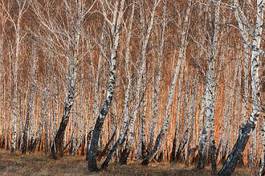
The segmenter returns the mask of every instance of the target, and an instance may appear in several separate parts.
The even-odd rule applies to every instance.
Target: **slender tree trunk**
[[[165,114],[162,127],[156,139],[154,146],[147,156],[144,159],[142,163],[144,165],[148,165],[150,160],[152,159],[160,148],[165,137],[167,132],[170,119],[170,114],[171,108],[173,101],[173,99],[175,92],[176,83],[179,76],[180,71],[183,66],[185,62],[185,55],[187,43],[187,35],[189,24],[190,11],[192,0],[188,0],[188,6],[186,10],[186,14],[183,25],[183,29],[181,37],[181,44],[180,48],[178,61],[175,67],[174,73],[173,77],[171,81],[170,88],[167,101]]]
[[[132,85],[132,77],[130,69],[130,43],[132,35],[132,31],[134,16],[135,8],[135,4],[132,5],[132,10],[130,18],[129,25],[127,33],[126,41],[125,62],[125,66],[128,83],[126,88],[124,98],[123,117],[123,125],[119,135],[119,137],[115,143],[114,143],[101,167],[103,169],[107,168],[112,158],[112,156],[116,150],[118,146],[118,145],[122,145],[126,139],[127,134],[128,130],[129,122],[129,102],[131,93]]]
[[[177,141],[179,137],[180,118],[181,114],[181,109],[180,111],[181,105],[181,98],[183,83],[182,83],[184,79],[184,75],[183,70],[185,70],[182,66],[180,73],[180,78],[178,82],[178,87],[177,104],[176,121],[175,127],[175,131],[173,141],[172,147],[171,160],[172,161],[176,162],[177,161],[176,158],[177,146],[179,142]]]
[[[76,91],[76,87],[77,81],[76,83],[77,75],[77,59],[79,53],[78,51],[79,41],[81,30],[83,19],[81,11],[82,9],[80,2],[76,2],[75,6],[74,4],[74,9],[70,10],[71,14],[70,23],[70,32],[69,41],[68,48],[69,46],[68,65],[68,71],[66,81],[67,79],[66,96],[64,102],[64,106],[63,115],[60,123],[59,128],[56,133],[51,149],[52,156],[55,160],[58,157],[57,154],[61,157],[63,156],[64,148],[64,142],[65,130],[68,124],[69,120],[69,114],[70,116],[71,109],[74,103]]]
[[[141,109],[140,119],[139,134],[138,149],[137,154],[137,158],[142,159],[144,157],[146,148],[146,140],[145,136],[146,120],[146,108],[147,104],[146,106],[147,101],[146,98],[144,98]]]
[[[155,0],[151,13],[151,16],[148,24],[147,25],[147,29],[145,29],[145,22],[144,17],[143,6],[141,6],[140,13],[141,22],[143,30],[142,33],[142,37],[140,42],[141,46],[141,50],[139,58],[140,63],[139,67],[138,78],[136,88],[136,101],[131,117],[129,121],[130,121],[128,128],[128,140],[125,146],[125,148],[122,155],[121,156],[120,160],[120,164],[127,164],[127,159],[131,150],[132,145],[134,142],[135,132],[134,125],[137,117],[139,106],[140,108],[145,94],[145,89],[146,89],[144,85],[146,73],[146,58],[147,48],[155,20],[155,16],[156,10],[160,2],[160,0]]]
[[[248,120],[244,123],[240,129],[238,137],[236,142],[233,148],[219,173],[217,174],[220,176],[228,176],[232,175],[233,171],[234,171],[237,164],[237,162],[242,155],[242,153],[244,150],[249,138],[250,134],[250,132],[254,130],[260,113],[260,88],[259,67],[260,63],[259,58],[259,53],[261,41],[261,36],[263,29],[263,21],[264,5],[264,1],[262,0],[257,0],[257,9],[256,24],[253,37],[252,49],[251,58],[251,73],[252,83],[251,81],[252,91],[253,107],[252,112]]]
[[[113,38],[113,43],[111,48],[110,63],[109,73],[110,73],[108,82],[106,99],[105,100],[97,118],[92,135],[89,151],[88,149],[88,170],[93,171],[98,171],[99,169],[97,165],[97,161],[96,161],[98,149],[98,144],[104,121],[111,105],[115,88],[116,78],[116,70],[117,54],[118,50],[121,26],[125,3],[125,0],[123,0],[119,3],[117,0],[115,3],[115,7],[114,14],[112,22],[111,31]]]
[[[12,98],[11,107],[12,114],[11,116],[12,120],[11,125],[12,123],[12,129],[11,148],[11,153],[14,153],[16,150],[17,142],[17,128],[18,110],[18,66],[20,51],[20,32],[21,28],[20,25],[20,21],[21,17],[17,20],[16,33],[16,37],[15,58],[15,62],[13,68],[13,78],[12,86],[13,88]]]
[[[29,88],[28,101],[26,116],[26,120],[23,132],[23,137],[22,146],[21,148],[22,154],[25,154],[26,152],[29,148],[33,139],[33,130],[34,126],[33,122],[34,112],[34,100],[36,89],[36,56],[36,50],[35,41],[31,41],[34,43],[32,43],[31,64],[31,69],[30,73],[31,77]]]
[[[58,155],[57,157],[58,152],[61,157],[63,156],[64,142],[65,129],[66,129],[69,119],[69,115],[74,102],[75,93],[76,85],[76,63],[76,58],[71,58],[70,60],[68,72],[67,82],[67,95],[65,99],[64,106],[64,111],[61,123],[60,124],[59,128],[56,133],[53,144],[52,145],[51,151],[52,153],[52,157],[55,159],[57,159]]]
[[[205,131],[203,130],[201,135],[201,139],[206,139],[206,144],[204,140],[200,141],[199,150],[201,154],[199,156],[199,162],[197,166],[197,168],[201,169],[205,167],[205,163],[206,161],[205,158],[207,157],[202,155],[206,155],[207,139],[209,136],[209,151],[212,168],[212,175],[216,175],[217,170],[216,169],[216,149],[214,136],[215,126],[214,122],[215,120],[214,116],[215,106],[215,102],[216,80],[216,76],[215,72],[216,68],[216,60],[217,44],[219,29],[219,22],[220,6],[220,2],[221,1],[217,0],[216,1],[212,1],[210,2],[211,10],[210,24],[211,28],[210,37],[211,37],[210,50],[210,55],[208,59],[208,69],[206,73],[206,85],[204,97],[205,99],[205,112],[206,124]]]
[[[148,146],[148,148],[151,148],[153,145],[154,139],[155,127],[156,127],[159,115],[159,108],[160,94],[161,90],[160,86],[162,70],[161,70],[163,59],[164,54],[165,36],[167,24],[167,3],[165,2],[163,9],[163,18],[161,30],[161,35],[159,48],[157,65],[155,69],[155,73],[154,86],[152,101],[152,120],[151,122],[149,136],[150,134],[150,140]]]

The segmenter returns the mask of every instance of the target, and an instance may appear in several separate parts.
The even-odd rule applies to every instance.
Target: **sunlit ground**
[[[40,154],[20,155],[12,155],[6,151],[0,150],[0,176],[74,176],[97,175],[117,175],[132,176],[136,175],[153,176],[165,176],[169,175],[182,176],[206,176],[210,175],[210,170],[208,169],[202,171],[196,170],[192,168],[187,168],[180,165],[177,166],[168,164],[154,163],[147,167],[142,166],[139,164],[130,164],[126,166],[111,165],[107,171],[96,173],[92,173],[87,171],[86,167],[86,163],[84,157],[78,157],[66,156],[59,160],[53,160],[46,156]],[[247,176],[251,175],[249,170],[240,168],[236,170],[235,176]]]

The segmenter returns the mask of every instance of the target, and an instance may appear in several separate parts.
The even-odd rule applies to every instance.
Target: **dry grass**
[[[167,164],[152,164],[148,167],[145,167],[138,164],[131,164],[127,166],[123,166],[113,165],[106,171],[98,173],[92,173],[87,171],[86,167],[86,163],[84,157],[76,157],[66,156],[59,160],[53,160],[46,156],[40,154],[22,155],[12,155],[5,151],[0,150],[0,176],[77,176],[98,175],[117,176],[121,175],[128,176],[140,175],[149,176],[174,176],[206,176],[210,175],[210,171],[206,169],[201,171],[190,168],[186,168],[182,166],[171,165]],[[237,176],[246,176],[251,175],[249,171],[245,169],[238,169],[234,175]]]

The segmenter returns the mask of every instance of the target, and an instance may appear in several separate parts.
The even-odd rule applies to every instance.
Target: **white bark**
[[[152,120],[151,122],[149,134],[150,136],[149,146],[152,146],[153,144],[154,139],[155,127],[156,127],[159,115],[159,110],[160,92],[161,76],[162,72],[161,68],[162,66],[164,53],[165,39],[165,35],[167,24],[167,4],[165,1],[163,9],[163,17],[162,22],[160,43],[159,47],[158,56],[157,67],[156,65],[155,72],[154,87],[152,101]]]
[[[169,123],[171,119],[171,118],[170,114],[173,101],[173,96],[174,98],[176,84],[181,68],[185,63],[186,52],[187,40],[187,35],[189,26],[189,22],[191,6],[192,0],[189,0],[188,3],[188,7],[187,7],[181,35],[181,38],[180,49],[177,63],[174,70],[174,74],[172,79],[171,80],[170,87],[167,100],[166,106],[165,113],[162,126],[158,136],[157,136],[155,144],[153,148],[150,152],[145,158],[142,164],[146,165],[147,164],[149,163],[150,159],[152,159],[157,152],[160,148],[163,142],[168,129]]]
[[[106,97],[98,116],[94,128],[92,135],[90,147],[88,151],[88,169],[92,171],[94,171],[98,170],[98,168],[96,158],[98,150],[98,144],[103,125],[107,114],[112,103],[115,88],[116,82],[116,72],[117,54],[118,50],[121,31],[123,15],[124,13],[125,4],[125,0],[120,1],[122,2],[116,1],[115,4],[112,19],[111,23],[110,21],[111,27],[112,43],[110,51],[109,68],[109,76],[107,88]],[[106,11],[104,9],[105,6],[103,1],[99,1],[102,3],[103,10],[103,14],[106,14]],[[105,20],[109,21],[109,19],[105,15]]]
[[[210,43],[210,48],[208,60],[208,66],[206,74],[206,84],[204,96],[204,103],[205,107],[203,107],[203,108],[205,112],[206,123],[205,128],[206,132],[205,134],[203,129],[201,132],[200,147],[199,151],[203,153],[202,154],[203,159],[199,158],[199,162],[198,166],[199,168],[203,168],[205,163],[204,155],[206,155],[205,151],[207,146],[207,141],[209,141],[209,147],[215,147],[214,133],[215,127],[214,120],[215,122],[214,115],[215,106],[216,78],[216,62],[217,48],[217,44],[219,29],[220,2],[221,1],[217,0],[210,3],[213,11],[210,16],[211,20]],[[205,144],[205,140],[206,138],[206,142]]]
[[[136,88],[136,98],[137,102],[136,102],[130,119],[129,128],[128,126],[129,131],[128,138],[128,142],[126,148],[129,149],[130,149],[134,141],[135,132],[134,131],[134,126],[137,116],[138,110],[141,105],[143,96],[144,96],[144,91],[143,83],[145,79],[146,69],[146,58],[147,48],[153,27],[155,19],[155,16],[156,10],[161,0],[156,0],[154,3],[151,13],[151,16],[148,23],[146,33],[143,33],[143,37],[141,41],[141,50],[139,60],[140,60],[140,64],[139,68],[138,77]],[[141,17],[141,21],[142,25],[144,24],[143,15],[142,13]]]
[[[132,86],[132,78],[130,66],[130,43],[132,35],[132,29],[134,17],[135,8],[135,4],[132,5],[132,10],[129,23],[127,36],[126,38],[126,42],[125,61],[125,66],[127,78],[128,83],[125,91],[124,103],[123,114],[123,125],[120,133],[119,140],[119,144],[123,144],[122,143],[126,135],[126,131],[129,125],[129,103]]]
[[[132,30],[134,18],[135,9],[135,5],[133,2],[131,15],[129,21],[127,34],[126,38],[125,51],[125,65],[126,77],[128,82],[126,88],[124,97],[123,114],[123,120],[121,130],[119,136],[119,137],[115,143],[112,146],[105,160],[102,165],[102,167],[103,169],[107,167],[112,158],[112,156],[116,150],[118,146],[118,145],[122,145],[125,141],[128,133],[129,121],[130,120],[129,115],[129,103],[131,95],[132,89],[132,78],[130,64],[130,57],[131,59],[130,50],[130,45],[132,34]]]
[[[25,153],[30,145],[33,144],[35,136],[34,137],[35,130],[36,132],[33,116],[34,118],[34,101],[36,90],[36,82],[37,84],[36,77],[36,64],[37,60],[36,43],[33,38],[32,44],[31,63],[30,74],[30,78],[29,89],[27,106],[26,119],[25,125],[23,130],[22,153]]]
[[[13,77],[12,78],[12,85],[11,90],[13,90],[12,92],[11,107],[11,123],[12,127],[11,142],[11,153],[15,152],[17,144],[16,145],[17,136],[17,132],[18,110],[18,71],[21,48],[21,44],[22,38],[21,39],[22,32],[21,25],[21,21],[24,14],[27,10],[28,6],[28,4],[27,0],[23,0],[25,1],[16,1],[18,8],[16,12],[16,17],[12,17],[11,9],[8,9],[8,8],[10,4],[6,5],[7,4],[2,3],[2,9],[8,17],[9,22],[10,21],[14,28],[15,32],[15,44],[14,57],[12,73]]]
[[[262,36],[263,27],[264,7],[264,0],[257,0],[257,4],[256,25],[255,23],[253,38],[251,52],[251,75],[252,83],[251,81],[252,93],[252,100],[253,102],[252,107],[252,111],[249,118],[248,119],[242,126],[236,143],[229,155],[223,167],[219,172],[218,175],[221,176],[227,175],[231,175],[234,170],[238,160],[241,154],[244,150],[247,142],[249,138],[250,133],[255,129],[256,125],[260,112],[261,109],[260,104],[260,77],[259,73],[260,61],[259,57],[260,53],[260,48]]]

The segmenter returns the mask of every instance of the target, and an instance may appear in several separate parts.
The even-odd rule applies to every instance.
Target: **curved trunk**
[[[120,8],[118,8],[119,4],[118,1],[116,1],[113,19],[113,22],[111,31],[113,38],[113,44],[111,49],[109,73],[110,73],[108,82],[106,99],[105,100],[97,118],[92,135],[90,146],[88,150],[88,170],[93,171],[98,171],[99,169],[97,165],[97,160],[98,145],[99,139],[105,119],[111,105],[115,88],[116,80],[116,70],[117,54],[119,43],[120,33],[122,21],[122,16],[123,18],[125,0],[120,1]]]
[[[257,0],[257,7],[256,24],[253,38],[251,56],[251,76],[252,80],[251,84],[252,88],[253,109],[251,114],[248,120],[244,123],[240,129],[238,137],[236,142],[233,148],[223,166],[221,170],[219,171],[218,176],[231,176],[234,171],[238,161],[242,155],[242,154],[249,139],[250,133],[255,129],[256,125],[260,112],[260,82],[259,69],[260,65],[259,56],[259,52],[261,43],[261,39],[263,28],[264,5],[264,0]]]
[[[56,160],[58,156],[57,155],[59,152],[59,156],[61,157],[63,156],[64,148],[64,140],[65,130],[69,121],[69,115],[74,102],[76,85],[76,73],[77,75],[76,68],[76,58],[70,58],[69,68],[68,72],[67,95],[65,99],[64,106],[64,110],[62,120],[61,120],[59,128],[56,133],[51,149],[52,157]]]
[[[66,92],[67,90],[66,96],[64,102],[64,106],[63,115],[60,123],[59,128],[56,133],[54,140],[52,144],[51,151],[52,156],[55,160],[58,157],[57,154],[61,157],[63,156],[64,148],[64,139],[65,131],[69,121],[69,117],[72,107],[74,103],[76,91],[77,67],[77,62],[79,53],[78,49],[81,30],[83,18],[81,13],[82,5],[80,2],[76,2],[73,6],[71,10],[66,5],[66,9],[70,11],[70,25],[68,49],[69,50],[68,55],[68,71],[66,81],[67,79]]]
[[[132,86],[132,77],[130,69],[130,43],[132,35],[132,28],[134,17],[135,8],[135,4],[132,5],[132,10],[129,23],[128,32],[126,39],[126,43],[125,60],[125,67],[127,74],[128,83],[126,89],[124,99],[123,119],[123,124],[119,137],[115,143],[112,146],[106,158],[101,167],[103,169],[107,168],[112,158],[112,156],[116,150],[118,146],[123,144],[125,142],[128,130],[129,122],[129,103]]]

